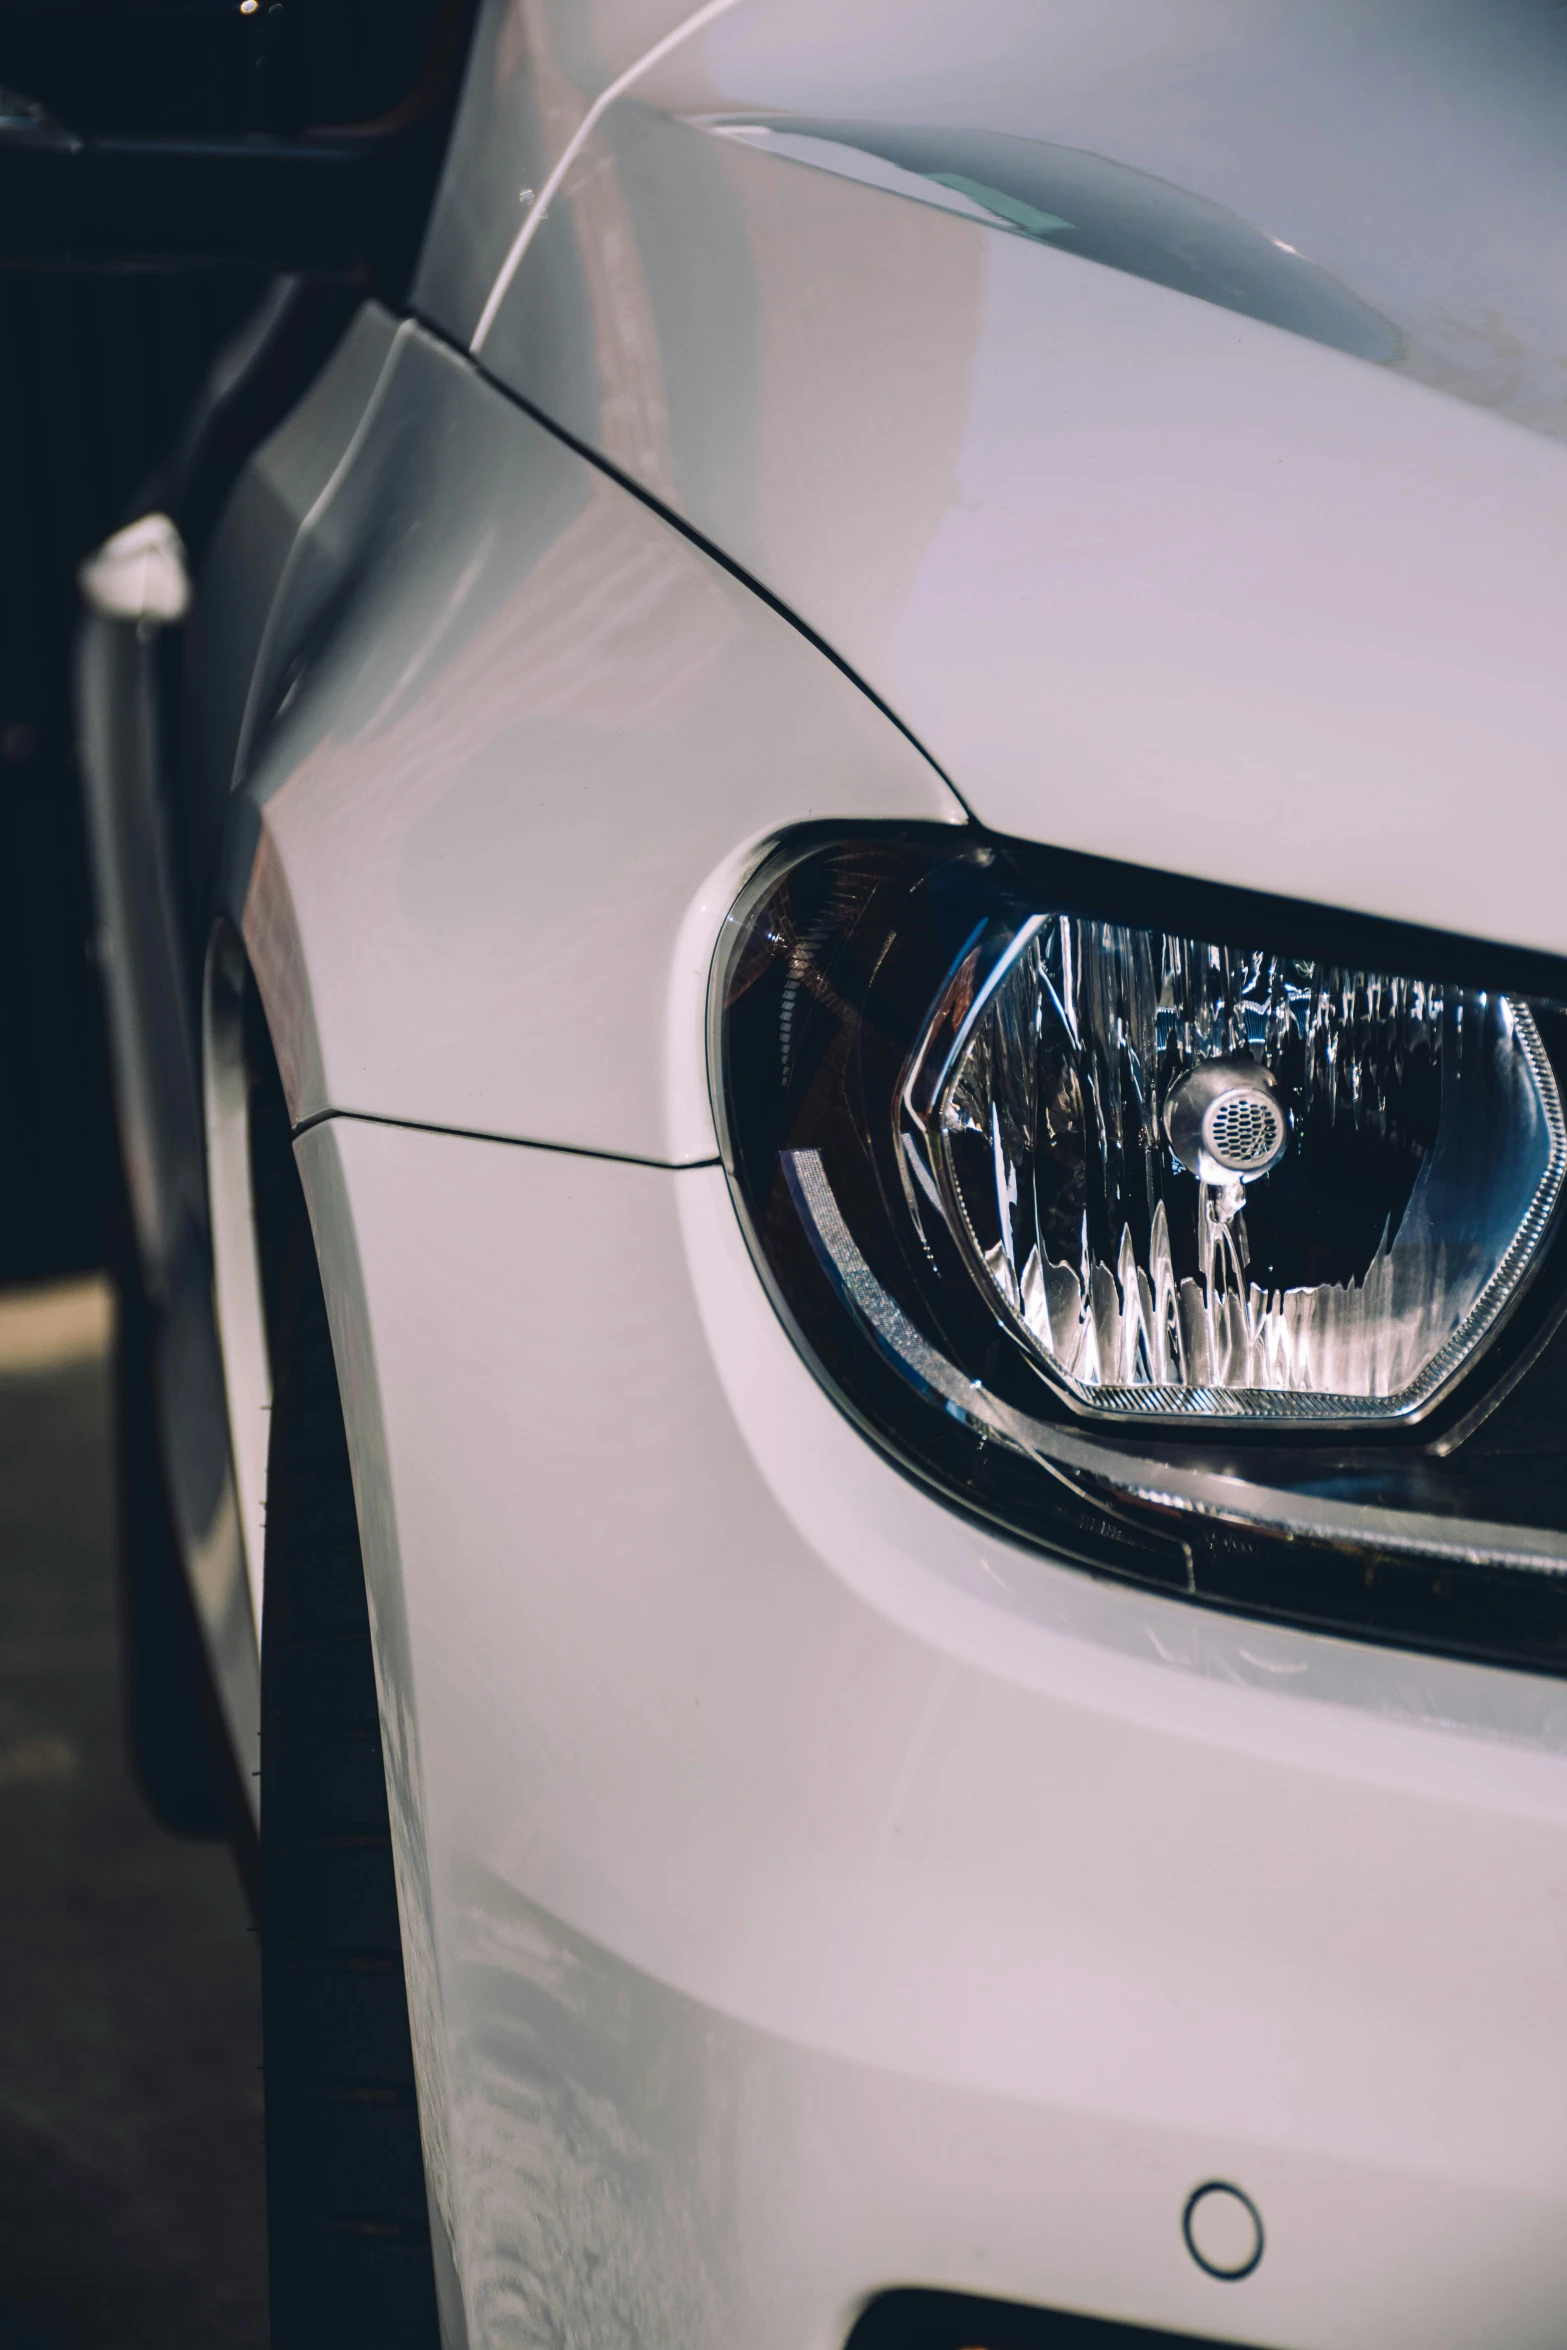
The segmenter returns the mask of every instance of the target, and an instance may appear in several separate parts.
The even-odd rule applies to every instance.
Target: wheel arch
[[[219,917],[207,955],[203,1027],[215,1286],[239,1491],[244,1507],[258,1622],[263,1604],[267,1429],[280,1357],[287,1251],[303,1244],[312,1251],[322,1287],[345,1429],[364,1568],[443,2344],[461,2350],[467,2336],[457,2260],[450,2150],[452,2116],[419,1743],[416,1677],[402,1594],[393,1482],[376,1372],[373,1326],[330,1118],[297,1134],[290,1122],[273,1036],[275,1015],[233,924]]]

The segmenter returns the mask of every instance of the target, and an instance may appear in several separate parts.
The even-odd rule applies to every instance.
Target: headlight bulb
[[[1290,1121],[1282,1091],[1273,1073],[1245,1054],[1217,1056],[1199,1063],[1173,1084],[1164,1106],[1165,1130],[1173,1156],[1200,1181],[1215,1186],[1252,1182],[1276,1166],[1289,1146]]]

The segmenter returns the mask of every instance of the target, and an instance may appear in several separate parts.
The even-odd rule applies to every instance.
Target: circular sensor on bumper
[[[1182,2222],[1184,2239],[1193,2259],[1209,2275],[1224,2281],[1237,2281],[1251,2274],[1260,2262],[1264,2247],[1264,2233],[1260,2215],[1252,2201],[1237,2187],[1222,2181],[1207,2181],[1192,2192],[1185,2207]]]

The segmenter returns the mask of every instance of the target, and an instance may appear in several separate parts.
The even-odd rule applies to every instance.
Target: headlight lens
[[[1434,1573],[1456,1591],[1479,1568],[1567,1591],[1559,1472],[1541,1470],[1538,1435],[1510,1489],[1473,1429],[1537,1358],[1551,1365],[1559,1286],[1552,1265],[1567,1159],[1561,1080],[1567,1035],[1555,965],[966,836],[889,832],[856,838],[802,837],[773,856],[731,916],[715,972],[715,1052],[727,1162],[754,1250],[808,1359],[866,1430],[956,1501],[1078,1557],[1233,1603],[1510,1653],[1541,1654],[1541,1641],[1432,1627]],[[1343,1596],[1345,1560],[1392,1559],[1371,1597]],[[1397,1593],[1419,1561],[1429,1565],[1418,1606]]]
[[[1504,994],[1067,913],[1009,910],[985,925],[946,974],[901,1091],[900,1119],[914,1215],[941,1214],[975,1278],[1061,1393],[1076,1406],[1119,1415],[1370,1420],[1410,1416],[1459,1375],[1533,1266],[1561,1189],[1567,1141],[1558,1089],[1529,1008]]]

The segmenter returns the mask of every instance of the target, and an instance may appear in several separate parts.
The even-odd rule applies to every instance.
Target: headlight
[[[1504,1655],[1555,1656],[1567,1566],[1551,1441],[1514,1440],[1557,1372],[1555,1236],[1567,1167],[1567,1026],[1554,964],[980,839],[891,833],[797,840],[773,856],[731,916],[715,975],[715,1048],[726,1159],[756,1255],[807,1358],[870,1434],[954,1500],[1071,1555],[1223,1601]],[[1479,1571],[1488,1626],[1469,1620]],[[1495,1472],[1499,1431],[1515,1473]]]
[[[1358,1422],[1413,1416],[1457,1379],[1534,1266],[1563,1182],[1564,1128],[1559,1092],[1529,1007],[1502,993],[1169,932],[1074,912],[1010,909],[981,928],[945,976],[899,1095],[910,1207],[918,1220],[939,1214],[979,1284],[1065,1399],[1105,1414]]]

